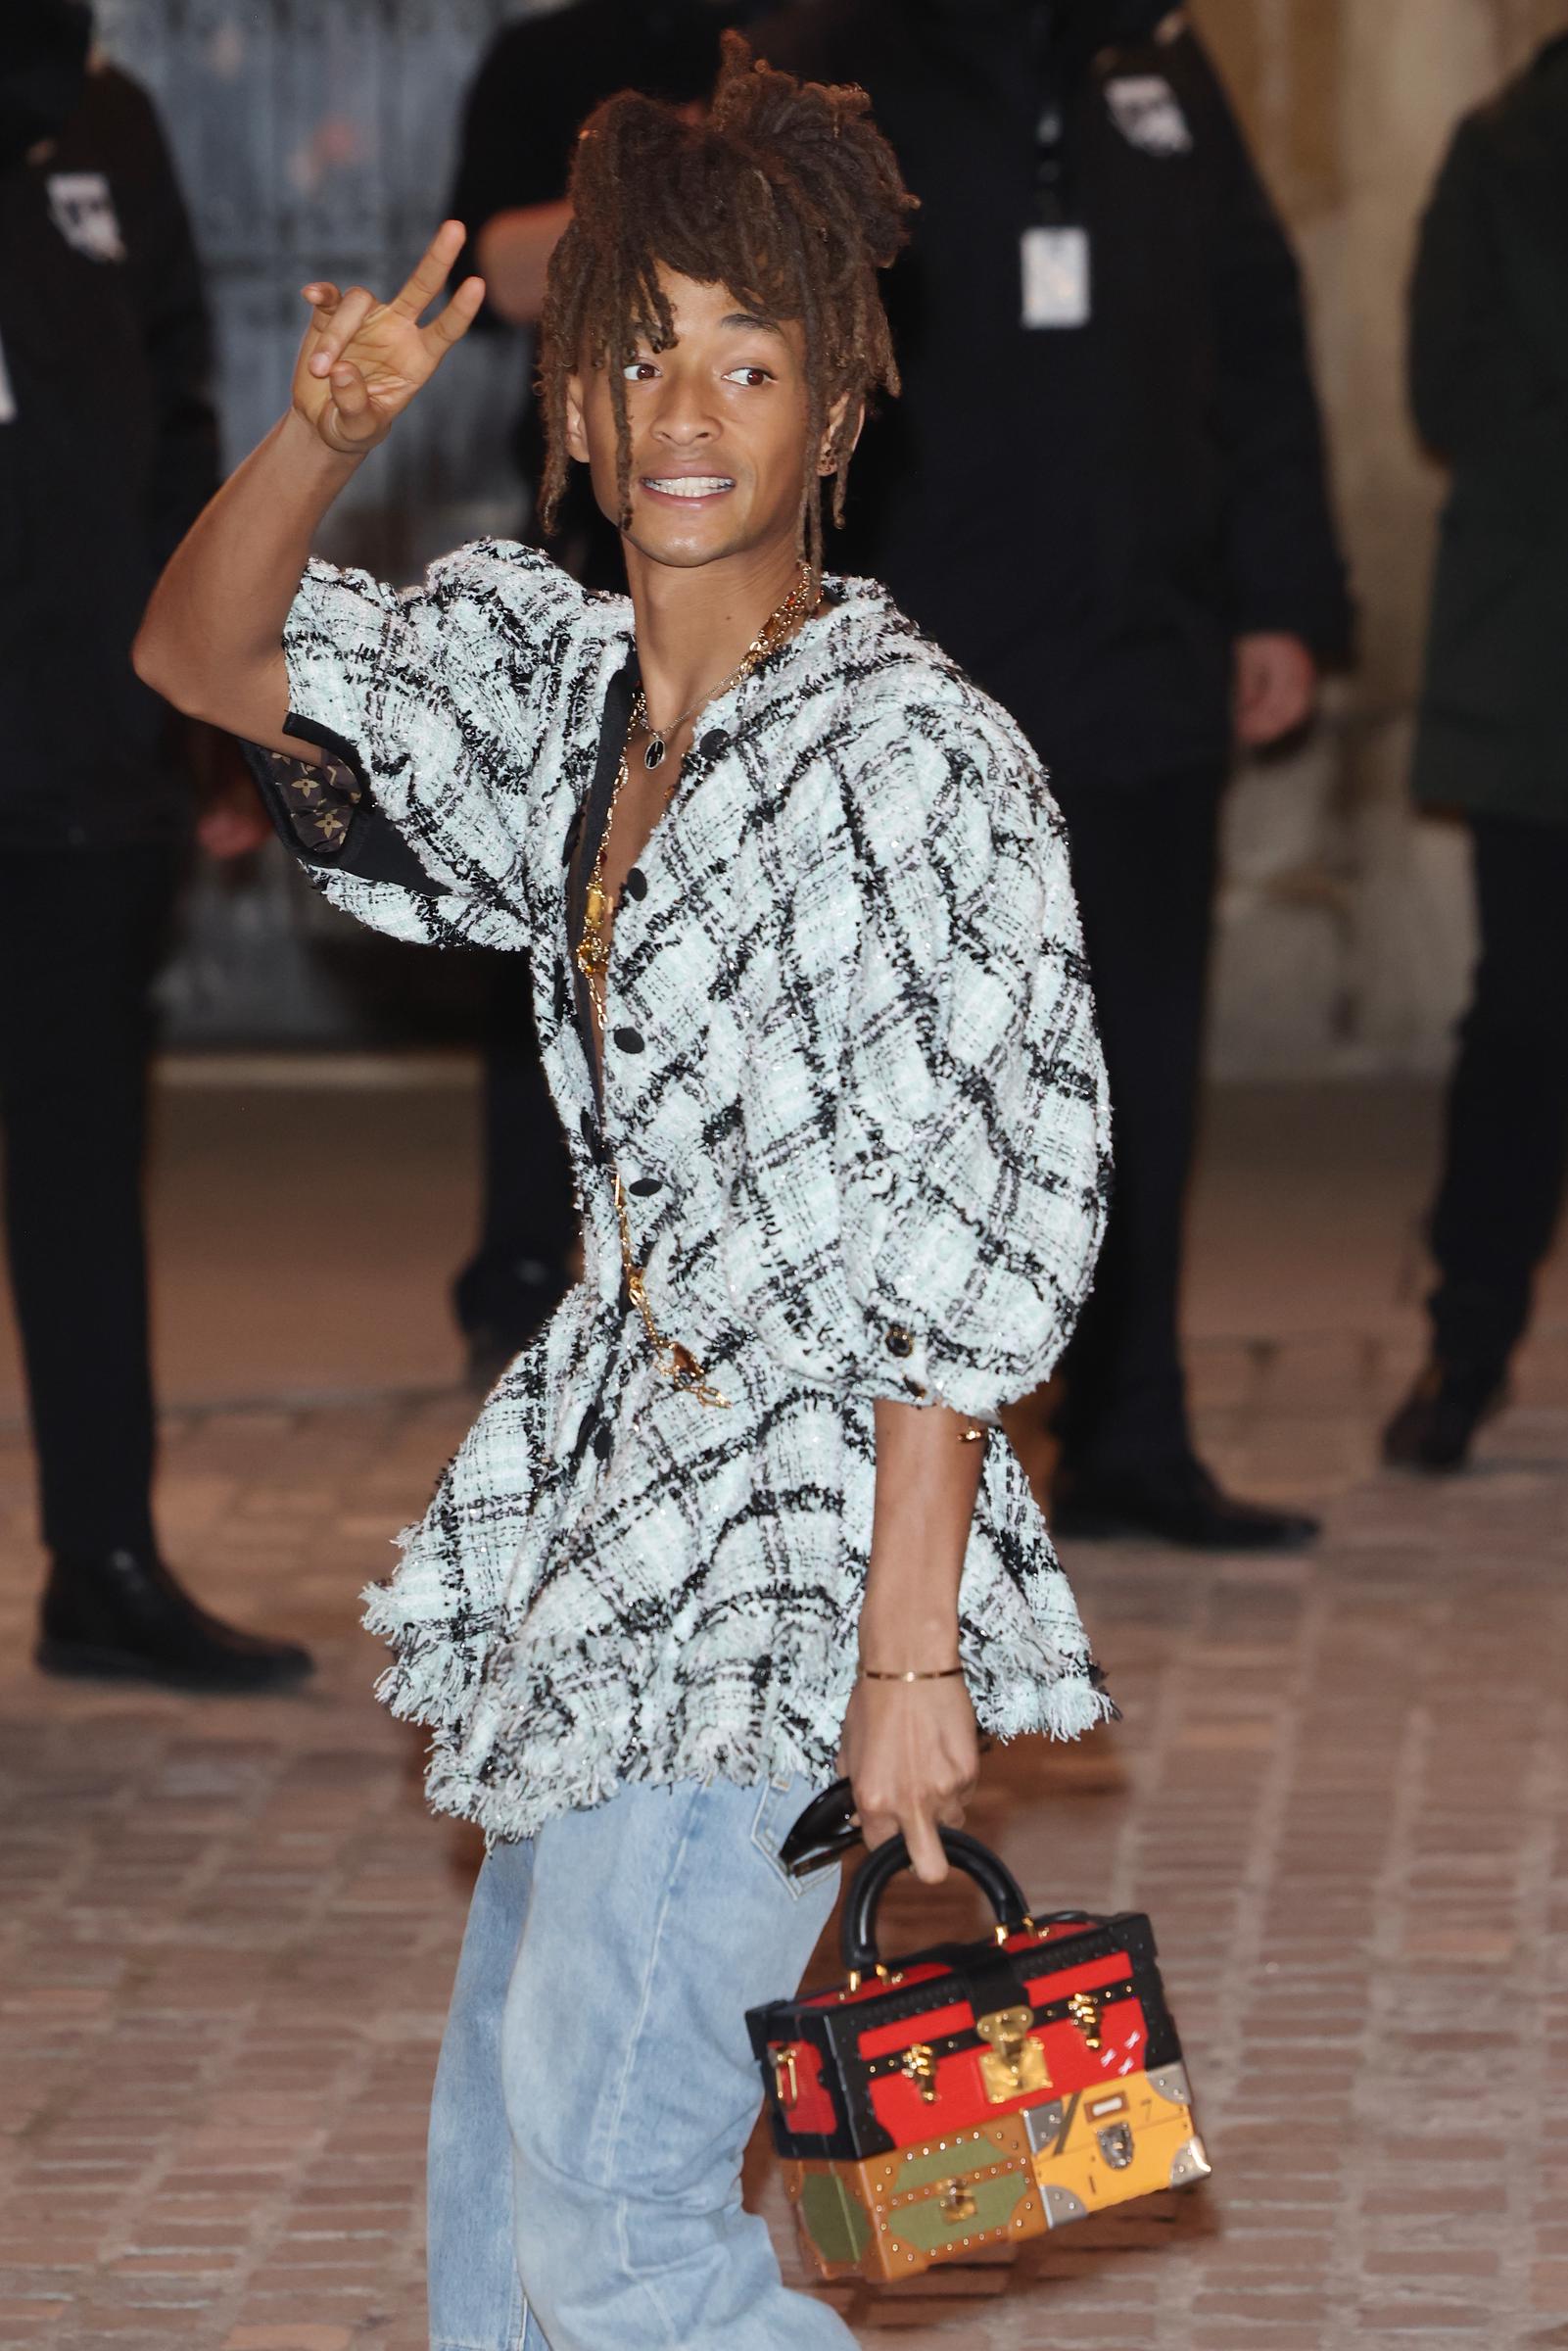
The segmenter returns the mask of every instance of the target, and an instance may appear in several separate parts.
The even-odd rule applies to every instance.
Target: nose
[[[672,371],[662,386],[662,394],[652,425],[655,438],[674,451],[702,446],[719,432],[718,421],[707,402],[700,380]]]

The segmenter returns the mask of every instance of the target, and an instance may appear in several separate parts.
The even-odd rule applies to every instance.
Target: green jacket
[[[1423,225],[1411,298],[1410,383],[1415,418],[1423,436],[1453,469],[1437,563],[1413,776],[1417,800],[1477,813],[1568,822],[1568,38],[1561,38],[1491,104],[1459,124]]]

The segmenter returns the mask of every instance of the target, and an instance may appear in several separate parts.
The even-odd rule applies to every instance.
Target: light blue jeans
[[[741,2209],[739,2164],[762,2095],[743,2019],[747,2008],[793,1992],[837,1893],[836,1864],[796,1884],[778,1867],[778,1845],[813,1790],[804,1781],[750,1789],[720,1781],[629,1789],[601,1807],[552,1818],[533,1840],[495,1848],[474,1891],[435,2088],[429,2146],[429,2295],[434,2351],[851,2351],[853,2337],[832,2308],[784,2288],[764,2222]]]

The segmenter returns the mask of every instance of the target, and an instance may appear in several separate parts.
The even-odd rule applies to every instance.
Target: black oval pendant
[[[651,735],[643,752],[643,762],[645,769],[652,770],[657,769],[664,761],[666,754],[666,745],[662,737],[656,733]]]

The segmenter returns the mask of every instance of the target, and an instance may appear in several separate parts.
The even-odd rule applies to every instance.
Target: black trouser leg
[[[1186,1194],[1194,1142],[1222,772],[1209,768],[1127,789],[1081,778],[1053,779],[1069,828],[1072,865],[1096,996],[1113,1104],[1114,1194],[1105,1245],[1080,1324],[1063,1362],[1069,1394],[1060,1423],[1066,1466],[1080,1473],[1124,1474],[1187,1459],[1192,1452],[1179,1349],[1178,1316]]]
[[[569,1158],[543,1068],[533,1017],[528,959],[520,954],[495,955],[485,1041],[483,1223],[477,1251],[453,1283],[457,1318],[463,1332],[489,1334],[519,1345],[531,1334],[553,1292],[565,1287],[564,1263],[577,1229]]]
[[[1568,1173],[1568,826],[1491,817],[1471,820],[1481,951],[1448,1101],[1445,1167],[1432,1221],[1432,1242],[1441,1276],[1431,1304],[1437,1353],[1448,1362],[1500,1370],[1528,1321],[1534,1277],[1551,1243]]]
[[[166,941],[178,875],[178,856],[167,848],[135,846],[102,851],[0,851],[0,1116],[4,1129],[6,1237],[38,1461],[43,1540],[56,1553],[76,1556],[153,1550],[150,1503],[154,1443],[142,1194],[150,987]]]

